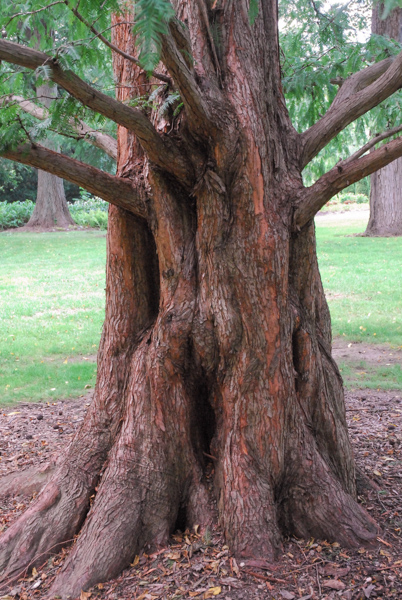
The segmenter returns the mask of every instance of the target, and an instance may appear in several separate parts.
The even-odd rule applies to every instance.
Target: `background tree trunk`
[[[402,159],[398,159],[370,176],[371,183],[370,202],[370,218],[365,232],[365,236],[402,236]],[[395,8],[386,19],[379,18],[385,8],[381,3],[373,7],[372,20],[372,32],[402,42],[402,8]]]
[[[61,228],[66,228],[75,224],[69,212],[64,190],[63,180],[56,176],[39,169],[38,174],[37,195],[35,207],[32,215],[26,226],[28,228],[52,229],[56,227]],[[49,108],[53,98],[55,98],[57,93],[57,87],[47,82],[37,87],[37,96],[40,103]],[[59,150],[48,140],[44,145],[50,149]]]

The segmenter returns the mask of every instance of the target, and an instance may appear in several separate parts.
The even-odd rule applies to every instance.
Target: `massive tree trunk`
[[[255,25],[250,27],[245,3],[227,2],[207,14],[203,2],[175,1],[176,13],[189,27],[190,41],[173,21],[163,43],[162,60],[181,91],[186,111],[176,119],[160,121],[156,112],[149,116],[163,134],[156,138],[138,112],[123,110],[121,122],[133,122],[140,135],[119,126],[118,178],[132,182],[136,216],[121,208],[111,207],[108,234],[106,316],[98,360],[98,377],[92,407],[60,465],[33,505],[1,536],[0,569],[8,582],[80,534],[52,588],[53,595],[75,598],[82,590],[119,573],[140,551],[164,545],[176,525],[205,527],[217,518],[232,551],[238,556],[273,560],[280,554],[282,535],[313,536],[355,547],[376,542],[377,526],[356,500],[354,462],[347,431],[342,380],[331,354],[330,318],[318,270],[313,215],[341,181],[343,188],[353,180],[355,163],[340,165],[307,192],[302,186],[301,167],[320,149],[313,128],[301,139],[291,125],[281,91],[276,1],[262,2]],[[114,62],[119,100],[125,101],[152,86],[134,63],[119,57]],[[114,42],[131,55],[136,51],[127,24],[113,28]],[[333,117],[319,124],[322,137],[334,135],[338,126]],[[220,46],[216,49],[208,32],[208,18],[220,29]],[[374,161],[372,157],[359,159],[359,173]],[[104,109],[101,96],[94,94],[87,101]],[[186,58],[188,43],[194,58],[195,70]],[[350,115],[350,106],[342,107],[341,114]],[[166,154],[157,154],[162,139]],[[170,140],[177,139],[180,153]],[[297,198],[310,198],[304,205]],[[60,69],[55,76],[64,81]]]
[[[371,175],[370,210],[369,221],[365,232],[365,236],[402,236],[402,159],[398,159]],[[373,7],[372,22],[372,32],[402,42],[402,8],[397,8],[385,19],[380,19],[384,8],[383,5],[377,5]]]
[[[69,212],[65,194],[63,180],[57,176],[43,170],[39,169],[38,173],[37,194],[35,207],[30,219],[26,226],[28,228],[53,229],[56,227],[61,228],[66,228],[75,224]],[[43,106],[49,107],[54,97],[56,97],[57,87],[47,82],[37,86],[37,97]],[[47,141],[46,146],[51,149],[56,149],[51,141]]]

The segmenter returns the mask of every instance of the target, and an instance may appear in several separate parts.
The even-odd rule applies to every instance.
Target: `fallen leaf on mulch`
[[[294,600],[296,596],[295,595],[294,593],[286,591],[287,590],[281,590],[280,593],[282,597],[286,600]]]
[[[336,590],[341,590],[345,589],[346,585],[342,582],[339,580],[337,580],[333,579],[335,580],[331,580],[325,581],[322,585],[322,587],[325,587]]]
[[[363,588],[363,592],[366,598],[369,599],[371,595],[372,591],[374,591],[376,586],[373,584],[371,584],[365,588]]]
[[[319,569],[319,571],[321,575],[330,576],[334,578],[334,579],[338,579],[345,576],[349,573],[351,567],[347,567],[341,568],[336,565],[329,564]]]

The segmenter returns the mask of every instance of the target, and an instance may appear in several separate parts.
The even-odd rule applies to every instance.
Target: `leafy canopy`
[[[280,15],[283,83],[289,111],[296,128],[301,131],[309,127],[323,115],[339,90],[334,81],[342,79],[372,63],[400,52],[399,42],[368,34],[372,5],[371,0],[352,0],[345,4],[316,0],[280,0]],[[69,0],[15,0],[0,4],[0,23],[3,35],[11,40],[38,48],[58,58],[64,68],[71,69],[92,85],[113,96],[114,92],[110,53],[89,28],[88,23],[110,41],[111,37],[110,14],[122,12],[122,4],[117,0],[88,0],[80,3]],[[46,120],[39,121],[24,113],[13,103],[2,106],[0,113],[0,145],[25,141],[29,136],[36,140],[45,138],[53,131],[70,132],[72,119],[83,119],[94,127],[114,132],[114,126],[98,115],[94,114],[62,90],[58,90],[58,98],[53,102]],[[351,125],[326,147],[306,170],[305,177],[306,183],[310,183],[339,160],[365,142],[371,133],[396,125],[399,119],[401,95],[397,94]],[[144,69],[151,72],[156,66],[160,56],[162,34],[166,32],[167,24],[175,16],[170,0],[132,0],[129,13],[122,13],[128,21],[134,13],[136,18],[132,23],[139,47],[139,58]],[[34,99],[36,85],[48,77],[46,66],[34,72],[3,63],[0,74],[0,99],[12,93]],[[249,0],[249,19],[251,26],[256,22],[260,8],[261,0]],[[384,0],[383,17],[387,16],[396,6],[402,6],[402,0]],[[180,106],[180,98],[172,93],[164,104]],[[142,98],[137,104],[145,110],[154,100]],[[69,145],[78,148],[83,146],[74,141]],[[78,7],[81,18],[73,11]]]

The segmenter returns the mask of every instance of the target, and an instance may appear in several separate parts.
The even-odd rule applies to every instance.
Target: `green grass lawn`
[[[368,343],[388,343],[395,346],[402,346],[402,238],[376,238],[356,237],[354,234],[365,231],[365,216],[339,219],[335,217],[316,220],[317,239],[321,276],[330,307],[334,336],[342,336],[351,341],[364,341]]]
[[[331,313],[333,335],[349,342],[363,342],[367,344],[389,345],[389,350],[402,347],[402,238],[366,238],[355,235],[364,231],[367,222],[368,212],[360,214],[316,218],[316,229],[320,270]],[[363,361],[340,362],[339,366],[346,385],[350,388],[365,388],[402,390],[402,369],[400,364],[382,365],[371,364]]]
[[[0,233],[0,403],[7,403],[22,400],[50,400],[54,398],[76,397],[86,392],[86,386],[94,386],[96,371],[95,357],[99,342],[104,316],[105,258],[105,233],[72,231],[56,233]]]
[[[386,390],[402,390],[402,369],[400,365],[380,366],[371,365],[364,361],[357,362],[353,361],[347,362],[341,361],[338,365],[346,386],[348,389],[362,389],[366,388]]]
[[[37,234],[0,232],[0,403],[9,403],[21,400],[48,401],[55,399],[80,396],[95,383],[96,369],[95,357],[98,347],[104,315],[105,259],[105,234],[86,230],[66,232]],[[334,335],[352,342],[361,341],[398,347],[402,346],[402,238],[365,238],[352,235],[364,230],[364,215],[321,218],[317,220],[317,235],[320,265],[324,286],[329,299]],[[341,365],[343,374],[350,385],[402,389],[402,371],[400,366],[374,368],[363,363],[359,365]]]

